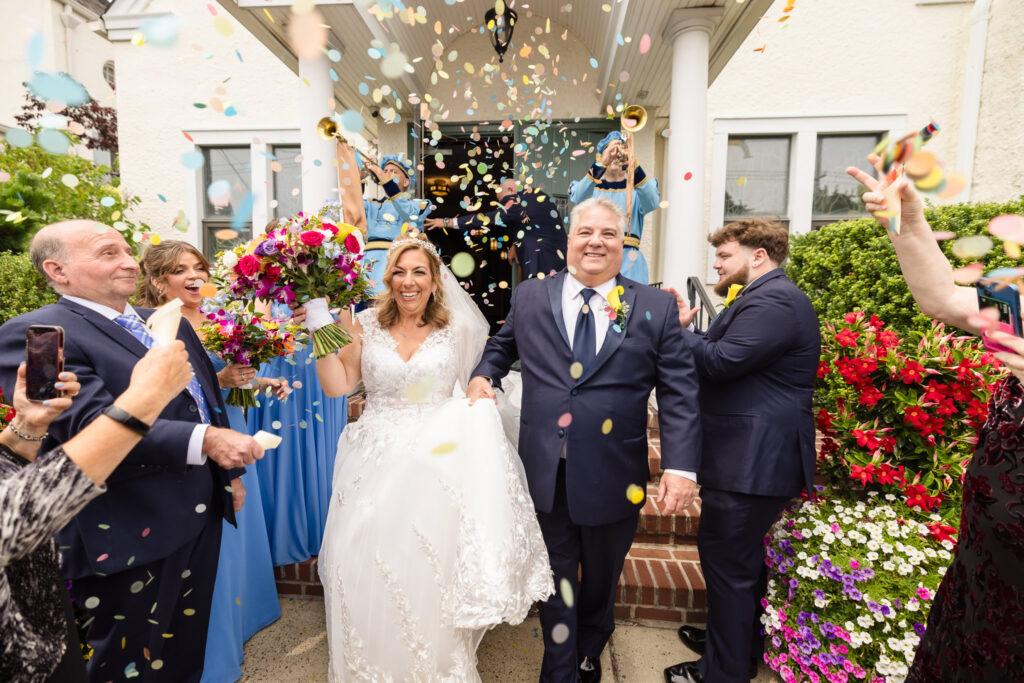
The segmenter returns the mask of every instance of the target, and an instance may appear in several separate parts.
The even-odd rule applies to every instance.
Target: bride
[[[550,565],[518,456],[505,438],[495,403],[452,398],[457,382],[463,389],[486,341],[487,324],[473,302],[442,263],[433,245],[420,235],[394,240],[388,253],[385,287],[374,308],[360,312],[350,325],[353,342],[338,353],[317,361],[317,373],[327,396],[345,395],[362,379],[368,395],[364,414],[341,434],[333,490],[318,566],[326,602],[331,681],[478,681],[475,651],[485,630],[501,622],[520,623],[531,605],[554,592]]]

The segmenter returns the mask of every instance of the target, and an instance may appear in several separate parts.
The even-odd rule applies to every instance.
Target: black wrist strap
[[[112,404],[103,410],[102,414],[122,424],[133,431],[144,437],[150,432],[152,426],[143,422],[126,411],[117,406]]]

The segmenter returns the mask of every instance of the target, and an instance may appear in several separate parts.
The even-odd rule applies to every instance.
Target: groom
[[[699,468],[701,440],[697,398],[698,383],[693,356],[684,343],[675,301],[670,294],[620,277],[626,218],[619,206],[606,198],[592,198],[578,204],[571,213],[566,269],[547,279],[530,279],[516,288],[504,326],[488,342],[468,389],[470,400],[495,396],[493,389],[517,359],[522,361],[523,389],[519,449],[556,581],[556,593],[540,607],[545,649],[540,681],[554,683],[601,681],[600,655],[614,629],[613,610],[618,579],[635,533],[648,478],[647,405],[651,389],[657,389],[664,468],[658,495],[664,502],[664,514],[681,513],[696,497],[695,471]]]

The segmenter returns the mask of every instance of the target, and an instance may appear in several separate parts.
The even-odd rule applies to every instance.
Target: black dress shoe
[[[601,667],[599,659],[586,656],[579,661],[578,668],[578,677],[579,683],[599,683],[601,680]]]
[[[678,635],[682,643],[691,650],[697,654],[702,656],[705,654],[706,630],[691,626],[685,625],[678,628]]]
[[[665,683],[703,683],[704,679],[700,673],[696,661],[684,662],[669,667],[664,670]]]

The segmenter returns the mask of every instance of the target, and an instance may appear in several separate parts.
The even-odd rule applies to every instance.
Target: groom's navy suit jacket
[[[527,280],[516,288],[504,326],[488,342],[473,376],[487,376],[495,383],[505,376],[514,360],[522,360],[523,393],[519,446],[535,508],[543,513],[552,511],[561,452],[566,451],[565,484],[570,517],[576,525],[603,525],[625,519],[639,508],[626,498],[630,483],[645,489],[649,476],[647,433],[647,407],[650,390],[657,389],[663,468],[696,471],[700,468],[701,431],[698,410],[698,382],[692,354],[684,343],[674,296],[618,275],[616,282],[626,290],[621,299],[630,307],[623,332],[617,332],[610,326],[596,359],[578,379],[571,376],[572,353],[563,320],[562,301],[564,270],[552,278]],[[560,428],[559,421],[568,413],[572,424]],[[610,420],[610,433],[602,433],[606,420]]]
[[[164,558],[199,536],[209,514],[221,514],[234,523],[233,508],[227,490],[230,475],[209,459],[203,467],[186,464],[188,441],[200,419],[196,403],[186,391],[181,393],[164,409],[148,436],[141,440],[106,481],[107,492],[89,503],[56,537],[63,554],[63,575],[71,579],[120,571],[132,564],[137,567]],[[0,327],[0,385],[7,396],[12,396],[18,367],[25,357],[25,331],[29,325],[57,325],[65,328],[65,369],[76,374],[83,388],[72,404],[49,428],[49,437],[41,444],[44,451],[68,441],[90,423],[128,387],[133,367],[148,349],[123,328],[97,312],[63,298],[59,302],[12,319]],[[188,323],[183,319],[177,337],[184,341],[194,371],[205,393],[213,426],[228,427],[221,393],[211,362]],[[135,308],[141,318],[147,319],[152,309]],[[231,470],[234,477],[243,470]]]

